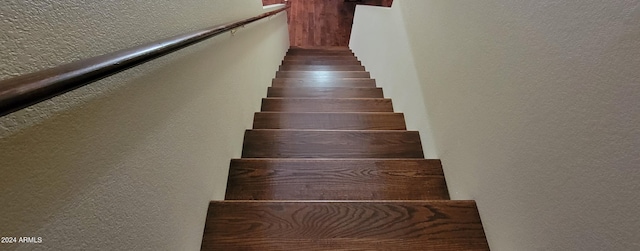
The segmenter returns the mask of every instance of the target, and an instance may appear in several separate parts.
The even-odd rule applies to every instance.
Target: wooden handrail
[[[0,117],[18,110],[73,90],[138,65],[205,40],[220,34],[281,12],[291,7],[287,5],[285,7],[243,20],[199,30],[126,49],[74,62],[48,69],[0,81]]]

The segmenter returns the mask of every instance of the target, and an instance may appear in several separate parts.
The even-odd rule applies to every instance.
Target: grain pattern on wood
[[[310,47],[323,46],[341,46],[345,47],[348,45],[355,11],[355,3],[345,3],[344,0],[290,0],[291,6],[288,17],[289,24],[290,44],[293,46]]]
[[[279,68],[280,71],[365,71],[365,67],[360,65],[281,65]]]
[[[261,111],[290,112],[393,112],[393,106],[390,99],[376,98],[362,98],[348,99],[344,98],[338,99],[308,98],[265,98],[262,102],[262,106]]]
[[[306,130],[281,130],[255,129],[245,131],[242,158],[424,158],[418,131],[376,131],[372,130],[356,131]]]
[[[354,56],[353,52],[349,51],[337,51],[333,50],[319,51],[310,51],[312,50],[305,51],[301,50],[295,51],[290,50],[285,54],[288,56],[323,56],[321,55],[328,56],[349,56],[353,57]]]
[[[276,78],[272,80],[272,86],[275,87],[376,87],[376,83],[374,79],[352,78],[333,79],[309,78]]]
[[[317,60],[306,59],[302,60],[284,60],[280,63],[283,65],[361,65],[361,62],[357,60]]]
[[[335,130],[406,130],[406,127],[403,114],[386,112],[378,113],[348,113],[344,112],[338,113],[292,113],[270,112],[259,112],[254,115],[253,129],[312,129]]]
[[[321,46],[305,47],[295,46],[291,46],[288,51],[351,51],[350,47],[344,46]]]
[[[267,97],[297,97],[320,98],[384,98],[382,88],[364,88],[342,87],[288,87],[284,88],[280,87],[269,87],[268,90]]]
[[[411,159],[378,160],[357,159],[345,160],[327,159],[323,160],[287,159],[234,159],[231,163],[226,194],[226,200],[448,200],[449,196],[439,160]]]
[[[353,56],[354,55],[348,56],[342,56],[312,55],[286,55],[284,58],[285,61],[294,60],[345,60],[358,61],[357,57]]]
[[[276,74],[276,78],[370,78],[370,73],[363,71],[277,71]]]
[[[385,201],[337,202],[297,202],[215,201],[210,204],[207,217],[202,246],[202,250],[429,250],[489,250],[475,203],[471,201]]]

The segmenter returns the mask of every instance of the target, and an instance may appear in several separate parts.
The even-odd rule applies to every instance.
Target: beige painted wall
[[[451,195],[455,199],[473,199],[477,201],[492,250],[640,250],[640,153],[640,2],[632,0],[538,1],[489,0],[484,1],[420,0],[395,0],[391,15],[402,15],[422,88],[412,90],[422,92],[433,133],[438,156],[442,159]],[[371,41],[386,35],[381,32],[368,37]],[[395,47],[386,47],[379,50],[403,50]],[[362,20],[356,12],[356,24]]]
[[[420,83],[411,52],[408,36],[404,27],[404,22],[399,8],[392,8],[358,5],[356,9],[356,17],[354,22],[349,46],[365,67],[369,71],[379,87],[383,88],[385,97],[392,98],[393,105],[395,111],[404,113],[408,130],[419,130],[424,153],[426,158],[438,158],[433,141],[432,134],[425,108],[423,94],[419,91]]]
[[[229,159],[240,155],[244,130],[250,127],[252,118],[288,46],[286,14],[245,26],[233,35],[227,33],[208,41],[127,71],[49,101],[0,118],[0,236],[34,236],[43,238],[43,244],[0,245],[0,249],[41,250],[199,250],[208,201],[224,197]],[[196,29],[254,16],[263,12],[261,0],[206,1],[202,0],[163,1],[59,1],[10,1],[0,3],[0,47],[3,55],[0,59],[0,75],[1,79],[128,47]]]

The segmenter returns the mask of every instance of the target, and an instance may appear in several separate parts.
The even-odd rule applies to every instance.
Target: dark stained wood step
[[[272,86],[275,87],[376,87],[376,83],[374,79],[354,78],[331,79],[307,78],[274,78],[272,81]]]
[[[284,60],[280,63],[283,65],[361,65],[361,62],[357,60],[312,60],[306,59],[308,60]]]
[[[430,250],[489,250],[475,202],[471,201],[370,201],[330,202],[238,201],[212,201],[209,206],[201,250],[258,250],[262,251],[281,250],[397,250],[401,251]]]
[[[262,101],[262,106],[261,111],[288,112],[394,112],[391,99],[375,98],[335,99],[315,98],[264,98]]]
[[[441,165],[439,160],[413,159],[349,159],[345,160],[337,159],[233,159],[231,163],[225,199],[230,200],[447,200],[449,197]]]
[[[370,78],[370,73],[363,71],[277,71],[276,74],[276,78]]]
[[[270,112],[259,112],[254,115],[253,129],[312,129],[335,130],[406,130],[404,117],[402,113],[392,113],[388,112],[372,113],[292,113]]]
[[[288,51],[350,51],[352,50],[348,47],[344,46],[325,46],[311,47],[307,47],[291,46]]]
[[[349,51],[289,51],[285,54],[287,55],[294,56],[303,56],[310,55],[314,56],[318,55],[325,56],[354,56],[353,52]]]
[[[242,158],[424,158],[423,152],[418,131],[378,131],[374,130],[352,131],[312,130],[254,129],[245,131]]]
[[[383,98],[384,96],[381,88],[365,88],[343,87],[269,87],[268,90],[267,97],[298,97],[321,98]]]
[[[352,50],[348,48],[330,48],[326,49],[316,48],[289,48],[288,52],[352,52]]]
[[[284,58],[285,61],[294,60],[345,60],[358,61],[357,57],[352,55],[344,56],[335,56],[315,55],[303,55],[305,56],[299,55],[301,56],[295,55],[297,56],[286,55]]]
[[[360,65],[281,65],[279,68],[280,71],[365,71],[365,67]]]

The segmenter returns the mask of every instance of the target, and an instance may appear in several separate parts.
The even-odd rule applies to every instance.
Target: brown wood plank
[[[286,55],[291,56],[354,56],[353,52],[349,51],[323,50],[316,50],[312,51],[310,50],[306,51],[300,50],[290,50],[288,51],[287,51]]]
[[[288,51],[351,51],[350,47],[344,46],[319,46],[305,47],[295,46],[291,46]]]
[[[269,87],[268,90],[267,97],[295,97],[318,98],[384,98],[382,88],[365,88],[343,87]]]
[[[344,0],[290,0],[291,8],[288,12],[289,24],[289,33],[290,41],[292,46],[310,47],[323,46],[340,46],[345,47],[348,45],[355,11],[355,3],[345,3]]]
[[[449,196],[439,160],[411,159],[378,160],[358,159],[341,160],[331,159],[318,160],[310,159],[236,159],[231,162],[225,200],[232,200],[448,200]]]
[[[361,65],[361,62],[357,60],[312,60],[309,59],[305,60],[284,60],[280,63],[283,65]]]
[[[276,78],[370,78],[370,73],[363,71],[277,71],[276,74]]]
[[[335,130],[406,130],[406,127],[403,114],[386,112],[376,113],[291,113],[269,112],[257,112],[254,117],[253,128],[256,129],[312,129]]]
[[[242,158],[424,158],[418,131],[377,131],[373,130],[353,131],[309,130],[283,130],[256,129],[245,131]]]
[[[290,55],[286,55],[284,58],[285,61],[294,60],[349,60],[353,61],[358,60],[356,56],[350,55],[352,56],[336,56],[316,55],[308,55],[300,56],[298,55],[294,56]]]
[[[276,78],[272,80],[272,86],[275,87],[376,87],[376,83],[374,79],[353,78],[333,79],[326,79],[292,78]]]
[[[279,68],[280,71],[365,71],[365,67],[360,65],[281,65]]]
[[[203,239],[202,250],[393,250],[489,250],[475,202],[471,201],[377,201],[337,202],[231,201],[212,201],[209,207]]]
[[[261,111],[288,112],[393,112],[392,100],[388,99],[376,98],[335,99],[313,98],[264,98],[262,101],[262,106]]]

